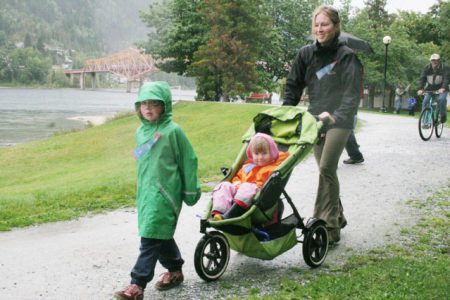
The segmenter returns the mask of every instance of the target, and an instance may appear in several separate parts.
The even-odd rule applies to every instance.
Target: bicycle
[[[418,125],[420,137],[425,141],[428,141],[431,137],[434,131],[437,138],[440,138],[442,134],[444,125],[441,121],[440,113],[440,109],[437,101],[439,93],[436,91],[428,91],[424,94],[430,94],[430,100],[427,106],[423,109],[419,118],[419,123]]]

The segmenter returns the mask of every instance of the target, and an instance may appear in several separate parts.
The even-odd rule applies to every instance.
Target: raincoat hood
[[[160,123],[166,121],[170,121],[172,118],[172,96],[169,84],[167,82],[159,81],[144,83],[140,88],[138,94],[138,98],[135,104],[135,108],[138,115],[140,119],[143,124],[153,124],[144,118],[140,112],[140,102],[151,100],[163,102],[164,106],[164,110],[159,119],[156,123]]]

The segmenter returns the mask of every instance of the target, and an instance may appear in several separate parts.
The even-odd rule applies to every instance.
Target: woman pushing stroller
[[[320,172],[319,183],[313,216],[326,222],[329,233],[330,244],[340,241],[340,230],[347,224],[340,199],[340,189],[337,174],[337,166],[342,152],[353,127],[353,119],[356,113],[360,101],[359,96],[363,67],[356,55],[352,50],[339,40],[340,30],[340,18],[337,10],[330,6],[320,6],[314,12],[312,18],[312,33],[315,38],[315,42],[300,49],[294,61],[287,79],[284,105],[297,105],[305,87],[308,87],[308,91],[310,103],[308,110],[312,115],[317,115],[319,119],[328,123],[327,129],[324,137],[314,148],[314,153]]]
[[[243,213],[250,207],[253,198],[273,172],[289,155],[287,152],[279,152],[275,143],[271,136],[263,133],[256,133],[250,141],[246,150],[246,154],[248,159],[230,182],[224,181],[218,184],[215,188],[212,194],[213,202],[213,207],[211,213],[215,220],[220,220],[229,216],[235,217]],[[235,202],[232,215],[230,210]]]

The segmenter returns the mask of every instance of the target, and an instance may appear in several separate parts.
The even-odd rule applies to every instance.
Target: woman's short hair
[[[336,36],[339,36],[341,31],[341,23],[338,11],[333,7],[328,5],[321,5],[315,9],[312,15],[312,22],[311,33],[315,38],[315,20],[318,14],[323,13],[327,15],[330,19],[332,23],[333,23],[336,30]]]

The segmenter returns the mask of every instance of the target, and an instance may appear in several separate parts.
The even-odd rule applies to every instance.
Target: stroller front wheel
[[[324,222],[317,219],[306,231],[304,238],[303,245],[303,256],[306,263],[312,268],[316,268],[320,266],[324,261],[327,255],[328,249],[328,232]]]
[[[220,277],[225,271],[229,261],[230,253],[230,249],[229,244],[225,236],[221,233],[217,231],[213,231],[204,235],[198,243],[195,251],[194,260],[195,269],[198,275],[205,281],[214,281],[220,278]]]

